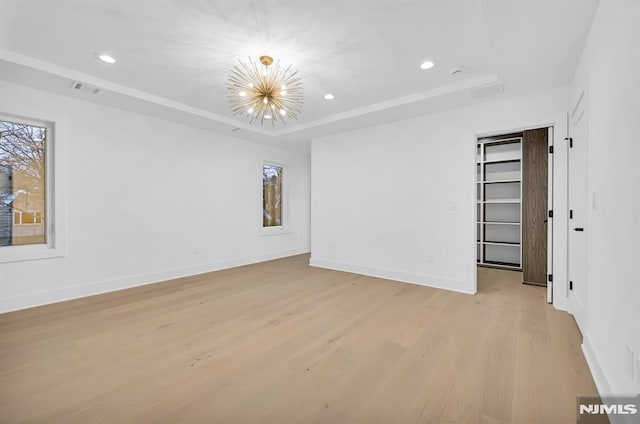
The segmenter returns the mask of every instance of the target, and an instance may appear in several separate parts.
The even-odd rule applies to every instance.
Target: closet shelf
[[[503,268],[507,268],[516,270],[520,270],[521,268],[522,267],[518,264],[509,262],[504,262],[485,260],[482,264],[498,267]]]
[[[521,199],[496,199],[492,200],[488,200],[482,201],[479,203],[492,204],[517,204],[521,203]]]
[[[493,184],[512,183],[519,183],[522,181],[519,179],[507,179],[505,180],[491,180],[483,181],[484,184]]]
[[[505,246],[520,247],[520,243],[518,242],[510,242],[490,241],[483,241],[482,244],[491,245],[501,246]]]
[[[478,161],[478,164],[491,164],[502,163],[517,162],[521,162],[521,159],[519,158],[512,158],[510,159],[493,160],[483,161]]]

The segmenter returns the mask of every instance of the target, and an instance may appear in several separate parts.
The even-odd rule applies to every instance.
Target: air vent
[[[81,93],[86,94],[90,94],[95,95],[99,93],[100,92],[100,88],[81,82],[77,81],[73,81],[71,85],[70,84],[70,88]]]
[[[498,95],[503,93],[503,86],[501,82],[497,82],[499,83],[495,83],[479,87],[469,90],[470,95],[474,99],[481,99],[492,96]]]
[[[463,69],[460,67],[455,67],[450,70],[450,75],[453,77],[460,75],[463,73]]]

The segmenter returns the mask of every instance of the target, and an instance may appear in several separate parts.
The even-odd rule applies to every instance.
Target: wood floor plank
[[[575,396],[579,393],[597,393],[580,348],[581,336],[571,316],[546,305],[543,288],[521,285],[521,273],[482,268],[478,272],[479,293],[474,296],[308,266],[307,254],[268,262],[189,277],[81,299],[0,315],[0,422],[17,423],[285,423],[504,423],[575,422]]]

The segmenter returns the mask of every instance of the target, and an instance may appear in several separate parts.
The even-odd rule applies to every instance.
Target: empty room
[[[0,0],[0,423],[484,423],[488,424],[639,423],[640,411],[640,167],[640,0],[328,0],[320,2],[259,0]]]

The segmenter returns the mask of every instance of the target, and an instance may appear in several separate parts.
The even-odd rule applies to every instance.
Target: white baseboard
[[[0,299],[0,313],[9,312],[39,306],[125,289],[193,275],[262,262],[275,259],[302,254],[310,252],[307,248],[301,248],[283,251],[198,265],[165,270],[157,272],[138,274],[125,277],[100,281],[76,286],[60,288],[54,290],[38,292]]]
[[[470,285],[466,281],[459,279],[403,272],[399,271],[353,264],[311,257],[309,264],[315,267],[330,269],[392,280],[435,288],[453,291],[468,294],[476,294],[466,286]]]
[[[610,395],[616,393],[611,386],[610,381],[606,373],[599,360],[588,333],[583,333],[583,342],[581,346],[588,366],[594,379],[597,388],[600,395]]]
[[[570,312],[566,306],[564,305],[559,306],[556,302],[554,296],[554,299],[552,303],[552,305],[556,310],[564,312],[570,313]]]
[[[583,334],[583,339],[582,350],[600,396],[632,395],[632,393],[623,392],[613,384],[613,380],[603,365],[604,363],[599,359],[600,357],[587,332]],[[609,414],[609,421],[613,424],[632,424],[637,423],[637,415],[631,416]]]

